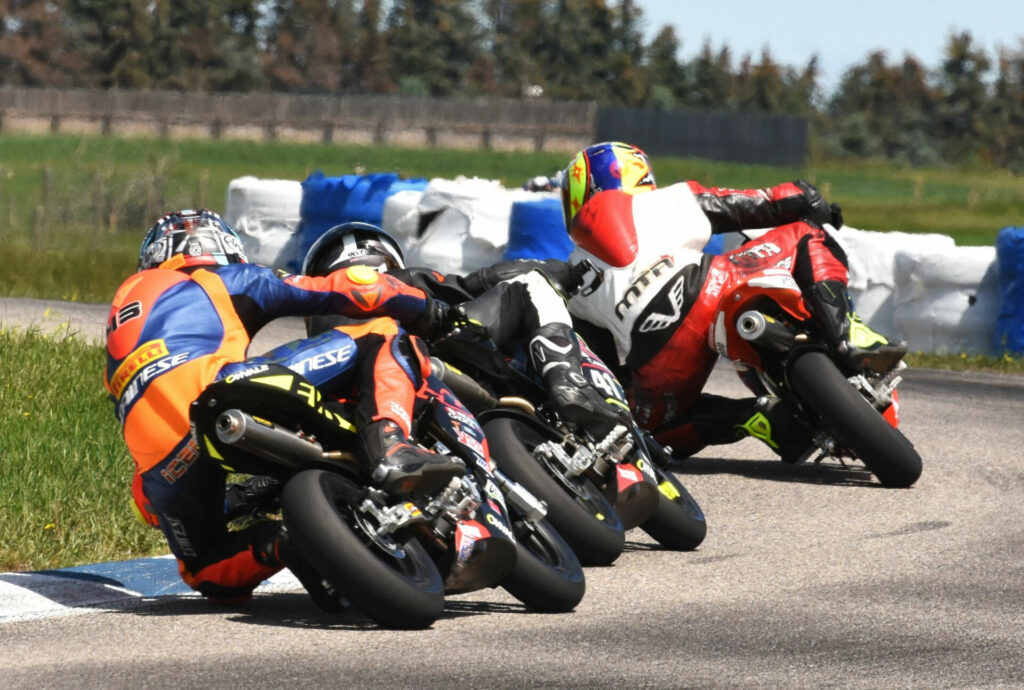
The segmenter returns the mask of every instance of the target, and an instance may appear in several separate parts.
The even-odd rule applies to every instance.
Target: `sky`
[[[728,45],[736,68],[742,55],[750,53],[756,62],[766,45],[777,63],[803,68],[814,54],[819,55],[820,83],[827,91],[835,87],[846,69],[863,61],[871,51],[884,49],[890,64],[900,64],[907,53],[915,56],[928,70],[940,67],[950,34],[969,30],[977,47],[984,48],[992,58],[1000,46],[1018,51],[1024,48],[1024,0],[829,0],[777,2],[750,0],[637,0],[647,23],[646,39],[651,40],[661,27],[671,24],[681,44],[680,59],[689,60],[698,54],[707,38],[715,51]]]

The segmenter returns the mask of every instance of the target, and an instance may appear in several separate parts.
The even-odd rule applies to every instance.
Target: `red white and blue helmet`
[[[571,230],[572,222],[585,203],[598,193],[611,190],[620,190],[632,195],[656,189],[656,181],[647,155],[638,147],[620,142],[603,142],[591,146],[579,152],[565,170],[561,186],[564,215],[567,231]]]
[[[178,269],[186,266],[205,265],[223,265],[247,262],[241,238],[219,215],[206,209],[188,209],[169,213],[160,218],[149,230],[140,248],[138,270],[160,267]]]

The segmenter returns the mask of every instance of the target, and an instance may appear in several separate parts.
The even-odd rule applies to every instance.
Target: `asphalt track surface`
[[[698,550],[684,554],[662,550],[637,529],[627,534],[627,551],[612,567],[587,569],[587,596],[573,614],[532,614],[500,589],[449,597],[443,617],[427,631],[384,631],[357,614],[323,615],[294,584],[263,592],[240,608],[221,608],[191,596],[176,594],[70,609],[68,614],[0,623],[0,686],[5,687],[485,687],[782,687],[929,688],[1024,687],[1024,378],[911,370],[901,388],[905,432],[924,458],[923,478],[910,490],[884,490],[864,471],[835,465],[786,466],[753,440],[707,450],[674,468],[708,514],[709,536]],[[0,326],[18,322],[18,310],[46,305],[0,300]],[[732,396],[743,392],[726,369],[713,375],[711,389]],[[80,304],[85,325],[95,318],[96,308]],[[67,320],[73,309],[53,304]]]

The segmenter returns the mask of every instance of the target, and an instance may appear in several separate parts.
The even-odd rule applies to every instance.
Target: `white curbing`
[[[105,610],[129,610],[162,599],[186,597],[199,598],[199,594],[189,589],[177,574],[176,561],[169,555],[165,556],[50,571],[0,573],[0,624],[44,618],[87,614]],[[255,593],[280,593],[301,589],[301,584],[289,571],[283,570],[260,585]]]

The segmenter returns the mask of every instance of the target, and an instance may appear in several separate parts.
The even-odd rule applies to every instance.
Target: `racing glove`
[[[804,193],[810,208],[806,215],[808,219],[821,225],[830,224],[836,229],[843,227],[843,218],[841,208],[839,204],[827,202],[814,185],[804,180],[798,180],[793,183]]]
[[[438,299],[431,298],[424,315],[414,324],[410,327],[410,331],[428,340],[449,334],[460,329],[465,329],[477,332],[482,338],[490,337],[487,329],[481,324],[470,318],[462,305],[452,305]]]

